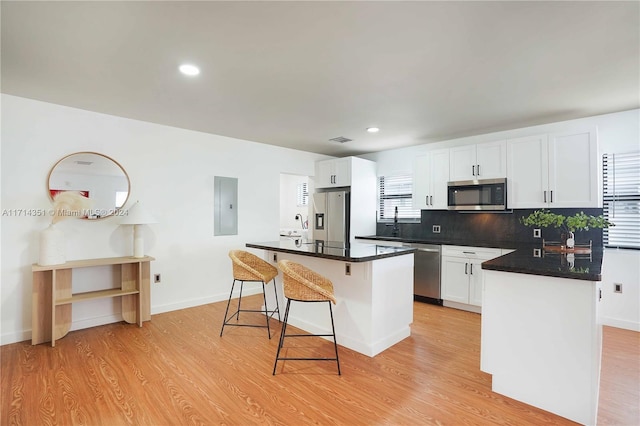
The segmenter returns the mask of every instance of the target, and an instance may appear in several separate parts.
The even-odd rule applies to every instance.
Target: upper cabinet
[[[490,142],[473,145],[468,145],[450,148],[450,169],[449,173],[451,181],[459,181],[485,179],[502,178],[506,177],[506,141],[502,140],[500,141]]]
[[[347,158],[342,158],[326,160],[316,162],[315,173],[316,174],[315,183],[316,188],[327,188],[349,186],[351,185],[351,173],[352,157],[345,157]]]
[[[355,243],[355,236],[376,235],[377,191],[377,167],[375,162],[357,157],[352,157],[318,161],[315,168],[316,175],[314,180],[316,189],[324,189],[336,187],[350,187],[350,241]]]
[[[597,142],[597,133],[595,129],[561,132],[507,140],[507,166],[508,208],[563,208],[602,207],[598,181],[599,172]]]
[[[447,183],[449,180],[449,149],[441,149],[428,152],[425,155],[417,156],[414,161],[414,173],[413,204],[414,208],[425,209],[432,209],[447,210]]]

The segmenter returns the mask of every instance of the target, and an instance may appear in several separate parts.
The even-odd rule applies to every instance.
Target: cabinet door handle
[[[428,207],[429,203],[429,196],[427,196],[429,195],[425,196],[425,205],[427,205]]]
[[[430,196],[430,205],[433,205],[433,196]]]
[[[553,190],[550,190],[550,202],[553,203]]]
[[[468,263],[465,263],[465,274],[468,274]]]
[[[472,175],[474,176],[476,175],[475,170],[475,165],[472,165]]]
[[[473,264],[470,264],[470,275],[473,275]]]
[[[547,190],[543,191],[543,202],[546,203],[547,201],[547,195],[546,197],[547,191],[545,191]]]
[[[480,165],[477,165],[477,176],[480,176]]]

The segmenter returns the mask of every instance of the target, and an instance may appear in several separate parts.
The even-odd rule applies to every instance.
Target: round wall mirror
[[[48,185],[49,196],[52,200],[59,192],[70,191],[76,191],[93,201],[90,211],[82,218],[87,219],[98,219],[112,216],[125,205],[130,193],[130,183],[128,175],[119,163],[105,155],[93,152],[79,152],[67,156],[58,161],[49,172]]]

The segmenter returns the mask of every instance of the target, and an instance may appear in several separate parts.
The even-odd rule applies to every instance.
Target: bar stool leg
[[[227,317],[230,304],[234,288],[236,280],[234,279],[233,281],[231,290],[227,306],[225,312],[222,328],[220,334],[221,337],[223,335],[224,327],[226,324],[228,320]]]
[[[239,318],[241,303],[243,288],[244,281],[242,279],[240,282],[240,291],[238,301],[236,317],[236,321],[239,321]]]
[[[275,279],[274,277],[273,282],[274,291],[276,303],[276,310],[278,315],[278,319],[280,322],[282,321],[280,316],[279,303],[278,298],[276,284]]]
[[[292,299],[287,299],[287,303],[284,316],[284,320],[283,324],[280,338],[275,361],[273,370],[272,375],[275,375],[276,371],[277,363],[279,359],[279,355],[282,347],[283,347],[284,340],[286,332],[287,323],[291,300]]]
[[[331,301],[326,302],[329,304],[332,327],[332,330],[334,342],[334,346],[335,352],[338,371],[338,374],[341,375],[340,365],[338,355],[338,351],[336,337],[334,324],[334,320],[332,310]]]
[[[264,281],[262,282],[263,292],[264,308],[264,312],[266,319],[266,325],[268,332],[268,336],[269,340],[271,338],[270,333],[270,319],[267,305],[266,294],[266,288]]]

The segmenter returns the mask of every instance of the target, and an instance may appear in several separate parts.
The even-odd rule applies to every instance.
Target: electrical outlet
[[[159,274],[154,274],[154,283],[160,283],[161,281],[161,274],[157,273]]]
[[[433,233],[440,233],[441,231],[441,226],[439,225],[433,225],[432,230]]]
[[[345,275],[349,276],[350,274],[351,276],[351,265],[350,263],[346,263],[345,266]]]
[[[273,253],[273,262],[277,262],[277,253]]]
[[[622,293],[622,283],[614,283],[614,292],[617,293]]]
[[[533,229],[533,237],[536,238],[541,238],[541,229],[537,228],[535,229]]]

